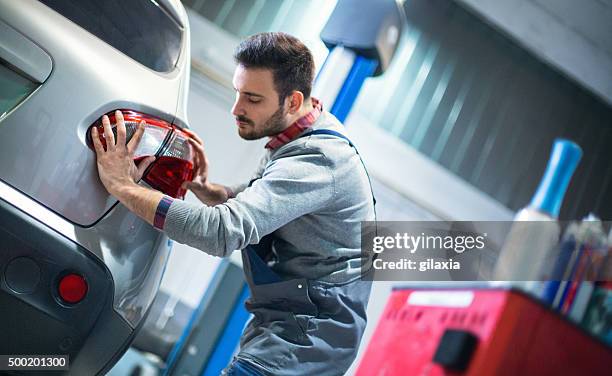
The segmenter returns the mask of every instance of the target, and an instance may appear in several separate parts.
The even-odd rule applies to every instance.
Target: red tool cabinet
[[[398,288],[393,291],[357,370],[356,376],[427,375],[467,375],[471,376],[492,375],[553,375],[557,376],[572,375],[581,376],[612,375],[612,349],[523,293],[514,290],[494,289],[426,289]]]

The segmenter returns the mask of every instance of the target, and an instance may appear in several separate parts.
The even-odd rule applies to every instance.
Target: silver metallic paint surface
[[[0,138],[0,177],[7,183],[25,193],[74,223],[81,225],[91,225],[105,213],[116,200],[110,197],[99,182],[95,165],[95,154],[86,146],[85,137],[88,128],[104,113],[119,108],[128,108],[148,113],[173,122],[178,107],[189,56],[185,52],[180,56],[176,70],[167,74],[160,74],[141,65],[44,5],[32,0],[18,1],[0,0],[0,18],[47,51],[53,61],[53,71],[42,87],[3,120],[1,128],[12,136]],[[183,48],[188,45],[188,39],[183,37]]]
[[[50,74],[52,69],[52,62],[50,56],[46,54],[43,50],[7,24],[0,20],[0,35],[3,35],[0,39],[0,57],[12,65],[20,68],[22,74],[26,75],[30,79],[37,83],[41,83],[45,81]]]
[[[114,308],[134,327],[140,321],[153,300],[158,290],[164,270],[168,260],[171,248],[166,236],[129,211],[121,204],[117,204],[107,216],[95,226],[88,228],[75,227],[75,233],[77,242],[100,257],[108,267],[113,277],[115,290],[114,299]]]

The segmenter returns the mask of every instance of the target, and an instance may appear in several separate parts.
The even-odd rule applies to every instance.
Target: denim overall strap
[[[267,265],[266,261],[270,253],[271,245],[273,239],[271,234],[270,234],[263,237],[258,244],[249,245],[242,250],[243,254],[243,260],[249,263],[248,268],[245,268],[248,282],[256,285],[260,285],[269,283],[280,282],[282,279]],[[250,181],[248,185],[250,187],[259,177]]]
[[[270,245],[272,239],[268,235],[261,239],[263,240],[258,244],[250,245],[244,248],[242,252],[245,252],[249,263],[250,277],[254,285],[259,285],[277,282],[283,280],[269,267],[265,261],[267,255],[270,250],[267,246]]]

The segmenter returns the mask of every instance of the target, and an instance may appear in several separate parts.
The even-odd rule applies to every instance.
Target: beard
[[[237,116],[236,120],[243,122],[248,123],[248,127],[239,127],[238,130],[240,137],[246,140],[256,140],[265,137],[273,136],[283,131],[288,125],[285,120],[286,113],[283,110],[283,106],[279,106],[278,110],[269,117],[258,130],[253,121],[243,116]]]

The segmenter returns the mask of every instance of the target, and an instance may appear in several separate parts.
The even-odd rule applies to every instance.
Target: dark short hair
[[[280,32],[268,32],[253,35],[241,42],[235,51],[234,56],[235,62],[247,68],[258,68],[271,69],[273,74],[275,88],[279,95],[279,102],[281,103],[295,90],[302,92],[305,100],[310,97],[315,70],[313,57],[309,49],[298,39],[290,35]]]

